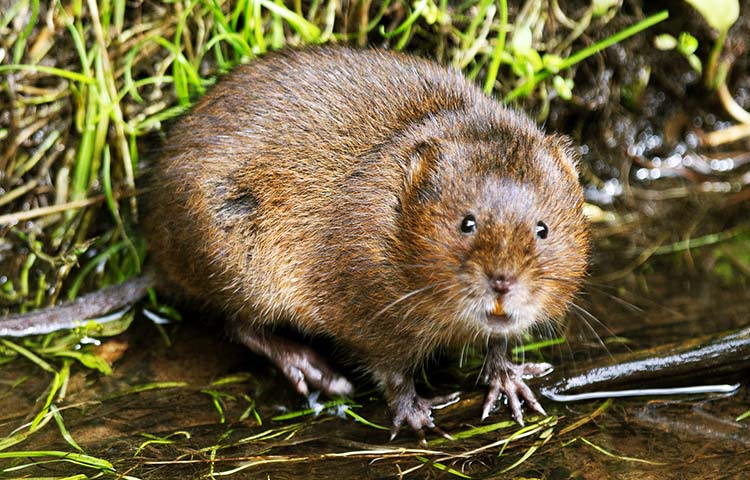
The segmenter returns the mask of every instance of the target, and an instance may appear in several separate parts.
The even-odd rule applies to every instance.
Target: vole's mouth
[[[492,310],[487,313],[487,321],[490,326],[496,327],[500,327],[507,326],[511,320],[506,313],[502,300],[498,298],[492,306]]]
[[[509,317],[505,314],[501,315],[496,315],[490,312],[487,316],[487,322],[492,326],[505,326],[511,321]]]
[[[525,293],[522,289],[520,292],[511,292],[505,295],[496,295],[484,300],[482,307],[476,320],[479,328],[491,336],[505,337],[519,335],[525,331],[543,317],[543,310],[533,301],[527,300]]]

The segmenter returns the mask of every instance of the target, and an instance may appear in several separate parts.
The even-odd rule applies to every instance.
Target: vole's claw
[[[536,377],[544,376],[551,372],[554,368],[551,364],[545,362],[535,363],[530,362],[517,365],[520,369],[520,375],[525,378]]]
[[[303,372],[297,368],[291,365],[287,365],[282,368],[282,371],[294,386],[298,393],[304,396],[309,396],[309,390],[306,382],[305,377]]]
[[[320,390],[329,396],[350,395],[354,390],[352,384],[344,377],[335,372],[315,351],[305,346],[300,345],[298,350],[280,355],[279,363],[286,376],[290,379],[300,393],[306,396],[310,389]]]
[[[501,393],[501,386],[499,382],[490,382],[490,387],[488,392],[486,396],[482,411],[481,420],[484,421],[490,414],[493,408],[497,402]],[[486,382],[489,380],[485,380]]]
[[[499,358],[495,357],[495,364],[486,364],[482,377],[490,386],[482,410],[482,420],[486,420],[500,397],[501,393],[505,395],[512,418],[520,425],[524,426],[523,414],[521,407],[521,400],[525,402],[535,411],[546,416],[546,413],[532,391],[523,380],[523,376],[535,376],[547,374],[552,369],[551,365],[544,363],[531,363],[516,365],[503,357]]]
[[[427,399],[415,394],[411,395],[405,395],[392,403],[391,407],[394,413],[393,425],[391,429],[391,441],[395,438],[400,431],[401,426],[405,423],[409,425],[413,430],[418,439],[419,445],[424,448],[428,447],[424,429],[426,428],[449,440],[453,440],[453,437],[443,430],[436,426],[432,417],[432,409],[441,407],[456,401],[458,397],[458,392],[451,394]]]
[[[427,444],[426,438],[423,428],[415,429],[414,428],[414,432],[418,439],[418,443],[421,447],[426,448]],[[401,429],[401,425],[394,424],[391,428],[389,441],[393,441],[398,435]]]
[[[524,398],[531,408],[538,413],[539,413],[544,416],[548,416],[546,412],[538,401],[532,393],[530,397],[526,397],[526,395]]]
[[[278,367],[291,382],[300,394],[307,396],[310,390],[319,390],[329,396],[351,395],[354,389],[351,383],[344,377],[333,370],[318,353],[309,347],[271,334],[263,334],[250,330],[238,330],[238,337],[243,343],[257,353],[266,356]]]
[[[437,426],[434,426],[432,429],[434,432],[446,439],[454,442],[454,438],[448,433]]]
[[[417,435],[418,439],[418,445],[423,448],[427,448],[428,445],[425,434],[423,429],[419,429],[415,430],[415,434]]]

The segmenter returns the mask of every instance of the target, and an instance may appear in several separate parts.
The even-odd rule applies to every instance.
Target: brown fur
[[[478,343],[513,334],[530,325],[562,315],[584,275],[588,245],[581,190],[567,141],[546,135],[521,114],[501,106],[455,72],[426,61],[394,53],[330,48],[313,49],[271,54],[228,74],[173,126],[154,172],[145,229],[152,257],[163,273],[163,282],[173,290],[227,312],[235,329],[261,330],[284,323],[310,333],[330,336],[383,381],[383,369],[408,373],[435,349]],[[488,328],[482,303],[496,304],[485,279],[497,273],[512,276],[527,289],[504,302],[513,320],[500,332]],[[471,236],[458,229],[465,215],[475,214],[479,229]],[[550,228],[547,240],[534,237],[539,220]]]

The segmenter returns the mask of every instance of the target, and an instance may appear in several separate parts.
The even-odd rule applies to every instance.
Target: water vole
[[[332,395],[352,392],[351,383],[330,369],[314,351],[273,334],[274,327],[282,324],[331,338],[378,381],[394,416],[393,435],[406,422],[424,439],[423,427],[434,428],[430,408],[446,398],[426,399],[415,393],[413,371],[434,351],[471,344],[488,348],[483,375],[491,387],[482,412],[486,417],[502,392],[507,396],[513,417],[522,422],[521,400],[544,412],[520,376],[544,370],[544,364],[513,365],[506,357],[507,338],[563,315],[584,274],[588,246],[582,194],[567,142],[555,136],[546,136],[522,114],[501,106],[457,73],[427,61],[384,51],[320,47],[268,55],[223,77],[171,130],[153,172],[144,229],[160,287],[224,312],[233,337],[276,363],[302,394],[314,387]]]

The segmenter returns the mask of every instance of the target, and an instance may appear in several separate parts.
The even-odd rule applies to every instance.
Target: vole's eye
[[[467,215],[462,220],[460,228],[462,233],[469,234],[474,233],[477,229],[477,225],[475,217],[472,215]]]
[[[547,225],[543,222],[539,221],[536,226],[535,231],[537,238],[542,239],[546,239],[549,233],[549,229]]]

